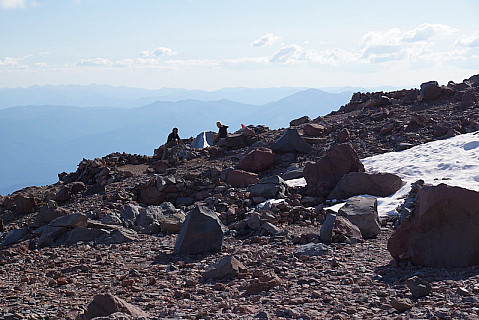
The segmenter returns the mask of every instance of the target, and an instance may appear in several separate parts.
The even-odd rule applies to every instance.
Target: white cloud
[[[427,24],[422,24],[416,28],[408,31],[403,34],[402,40],[411,42],[418,41],[424,41],[429,39],[434,36],[439,35],[448,35],[453,33],[457,31],[457,30],[449,26],[441,24],[429,24],[425,23]]]
[[[271,46],[281,40],[281,37],[273,35],[274,34],[267,34],[254,41],[251,45],[254,46]]]
[[[12,57],[6,57],[2,59],[0,59],[0,66],[14,66],[19,64],[18,58]]]
[[[159,47],[153,50],[148,50],[142,51],[141,50],[140,55],[148,57],[152,57],[169,56],[173,56],[177,55],[177,52],[169,48],[165,47]]]
[[[469,36],[463,35],[456,41],[456,45],[458,46],[469,47],[479,47],[479,31]]]
[[[112,61],[108,59],[102,58],[94,58],[90,59],[80,59],[80,61],[78,63],[79,66],[113,66],[115,63]]]
[[[0,0],[0,8],[4,9],[8,9],[23,8],[26,6],[26,1],[24,0]]]

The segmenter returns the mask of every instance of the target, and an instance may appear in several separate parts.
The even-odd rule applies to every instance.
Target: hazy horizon
[[[300,1],[280,0],[276,1],[190,0],[161,1],[91,0],[0,0],[0,87],[28,87],[34,85],[86,85],[94,83],[150,89],[167,88],[179,88],[214,91],[223,88],[247,87],[252,88],[287,87],[323,88],[328,87],[367,87],[391,86],[401,88],[431,80],[446,83],[450,80],[458,82],[479,72],[479,2],[471,0],[455,1],[416,1],[386,2],[378,0],[322,2],[311,0]]]

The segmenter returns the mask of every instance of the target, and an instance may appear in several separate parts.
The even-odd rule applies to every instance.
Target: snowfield
[[[365,167],[366,172],[387,172],[396,174],[402,178],[405,184],[400,190],[390,197],[378,198],[378,211],[380,216],[397,214],[396,207],[400,206],[411,189],[411,183],[421,179],[428,184],[436,185],[442,183],[453,186],[457,186],[473,190],[479,191],[479,132],[474,132],[436,141],[421,145],[399,152],[391,152],[366,158],[361,160]]]

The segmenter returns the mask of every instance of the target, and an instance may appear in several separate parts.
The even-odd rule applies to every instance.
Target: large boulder
[[[15,205],[16,211],[19,214],[26,214],[31,213],[35,211],[37,207],[36,201],[34,197],[22,193],[18,193],[20,194],[16,194],[13,198],[13,201]]]
[[[142,317],[147,318],[149,317],[149,314],[143,311],[137,307],[129,303],[118,297],[114,296],[110,294],[99,294],[93,297],[93,301],[88,305],[87,310],[79,319],[88,320],[97,317],[101,317],[108,316],[114,313],[120,312],[136,318]]]
[[[139,206],[129,203],[124,206],[124,207],[120,214],[120,218],[125,226],[128,227],[132,227],[135,225],[137,217],[138,217],[142,208],[143,207]]]
[[[403,220],[398,228],[388,241],[388,249],[393,258],[397,261],[409,261],[414,264],[425,266],[462,267],[479,265],[479,232],[476,231],[479,224],[479,192],[457,187],[448,186],[444,184],[436,186],[427,186],[418,190],[415,210],[409,218]]]
[[[39,226],[47,224],[59,217],[66,215],[70,213],[68,210],[58,206],[56,202],[52,200],[50,200],[45,206],[41,207],[35,219],[34,225]]]
[[[311,163],[306,164],[304,171],[304,177],[307,183],[307,191],[309,195],[319,197],[324,199],[337,184],[342,176],[350,172],[364,172],[364,167],[352,146],[348,143],[336,144],[328,151],[326,155],[317,162],[313,164]]]
[[[259,181],[258,175],[255,173],[248,172],[243,170],[230,170],[227,174],[227,182],[233,187],[244,187],[255,184]]]
[[[178,233],[185,219],[185,215],[183,211],[175,208],[173,204],[169,202],[165,202],[158,206],[149,206],[141,211],[136,220],[136,224],[144,233],[153,234],[161,232],[170,233]]]
[[[175,245],[174,252],[177,255],[188,255],[212,253],[220,252],[222,247],[223,237],[226,228],[219,219],[218,215],[207,207],[196,205],[188,214],[179,234]]]
[[[9,231],[1,242],[2,245],[7,246],[24,239],[31,233],[30,229],[27,227],[22,227],[24,228],[16,229]]]
[[[326,129],[323,125],[318,124],[314,123],[308,123],[308,124],[304,126],[303,131],[304,134],[307,135],[316,137],[322,135]]]
[[[272,150],[268,148],[260,147],[249,152],[241,159],[239,163],[239,167],[243,170],[254,172],[258,172],[266,169],[274,163],[275,159],[275,155]]]
[[[285,181],[281,177],[277,176],[270,176],[261,179],[255,184],[251,186],[246,189],[250,192],[255,196],[262,197],[267,199],[276,198],[284,198],[287,189],[287,185]]]
[[[289,128],[290,129],[286,129],[282,136],[271,145],[271,149],[276,152],[281,153],[293,153],[297,152],[306,153],[310,152],[311,146],[305,142],[298,132],[297,129],[293,129]]]
[[[311,118],[310,120],[309,116],[303,116],[301,117],[290,121],[290,127],[297,126],[310,122],[311,122]]]
[[[403,183],[400,177],[394,174],[388,173],[376,173],[356,172],[352,172],[343,176],[333,190],[328,196],[328,199],[346,199],[356,195],[362,195],[364,194],[382,197],[390,196],[400,189]]]
[[[381,230],[380,225],[377,209],[377,199],[373,197],[357,197],[348,200],[345,205],[338,210],[338,215],[346,217],[350,221],[359,228],[361,232],[362,238],[366,239],[371,238],[379,234]]]
[[[442,93],[441,87],[439,85],[437,81],[428,81],[430,82],[423,83],[421,84],[419,93],[423,100],[428,101],[433,100],[439,97]]]

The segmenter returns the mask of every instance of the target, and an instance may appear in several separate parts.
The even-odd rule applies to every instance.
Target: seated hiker
[[[220,138],[226,138],[228,135],[227,130],[228,126],[224,125],[219,121],[218,120],[216,124],[219,129],[218,133],[214,136],[214,142],[217,143]]]
[[[168,135],[167,140],[166,146],[169,147],[175,146],[174,145],[182,142],[178,134],[178,130],[177,128],[173,128],[171,133]]]

